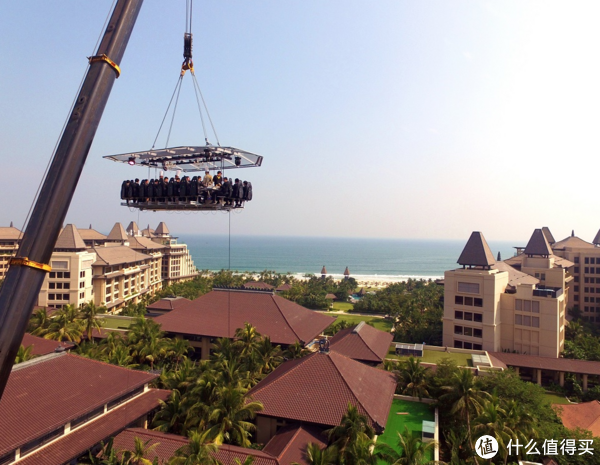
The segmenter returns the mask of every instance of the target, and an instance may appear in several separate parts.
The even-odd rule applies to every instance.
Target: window
[[[579,286],[574,286],[574,292],[579,292]]]
[[[482,345],[480,344],[473,344],[473,349],[476,350],[482,350]]]
[[[522,325],[522,315],[516,314],[515,317],[515,324],[520,325]]]
[[[526,300],[524,301],[523,302],[523,311],[527,312],[531,312],[531,301],[527,300]]]
[[[81,289],[85,287],[85,283],[83,280],[81,283],[80,281],[79,288]]]
[[[462,293],[469,293],[478,294],[479,292],[479,285],[478,283],[474,283],[458,282],[458,291]]]
[[[585,277],[584,279],[584,283],[589,283],[589,277]]]
[[[454,343],[454,348],[463,348],[463,344],[462,341],[459,341],[455,340]]]
[[[474,321],[477,322],[482,322],[482,314],[478,313],[474,313],[473,315],[474,317]]]
[[[579,257],[574,257],[574,262],[575,264],[579,264]]]
[[[473,336],[475,337],[482,338],[482,330],[477,328],[474,328],[473,331]]]
[[[468,327],[464,327],[463,330],[463,334],[466,336],[472,336],[473,334],[473,328]]]
[[[56,289],[56,283],[52,283],[54,282],[50,283],[49,284],[49,289]]]
[[[516,299],[515,302],[515,310],[517,310],[521,311],[523,307],[522,302],[524,302],[520,299]]]
[[[464,312],[464,320],[471,321],[473,320],[473,313],[469,312]]]
[[[473,346],[471,342],[464,342],[463,345],[464,349],[467,349],[472,350],[472,346]]]
[[[543,282],[546,278],[546,277],[545,273],[541,273],[541,278],[540,278]]]
[[[56,300],[56,298],[55,294],[49,294],[49,295],[48,299],[51,300]]]
[[[471,297],[465,297],[464,299],[465,305],[472,306],[473,306],[473,298]]]
[[[531,326],[531,317],[527,315],[524,315],[522,320],[523,322],[522,324],[525,326]]]
[[[589,264],[589,257],[585,257],[584,259],[584,263],[587,264]]]
[[[579,267],[575,267],[574,270],[575,273],[578,274],[580,272]]]
[[[584,273],[588,274],[589,272],[589,267],[584,267]]]
[[[454,326],[454,333],[462,335],[463,333],[463,327],[461,326]]]
[[[461,311],[455,311],[455,319],[459,319],[462,320],[463,318],[463,312]]]
[[[483,306],[483,302],[482,298],[474,298],[474,306],[478,307],[482,307]]]
[[[532,304],[531,308],[533,313],[538,313],[540,312],[539,303],[540,305],[539,301],[532,301],[531,304]]]
[[[67,261],[52,261],[51,264],[51,268],[57,270],[67,270],[69,262]]]
[[[589,287],[584,287],[584,291],[585,293],[589,293]]]
[[[532,322],[531,326],[534,327],[539,328],[540,326],[540,321],[539,317],[532,317]]]

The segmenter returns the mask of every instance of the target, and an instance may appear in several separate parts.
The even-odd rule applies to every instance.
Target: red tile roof
[[[577,404],[553,405],[553,407],[562,421],[563,425],[567,428],[572,429],[581,428],[592,432],[593,436],[600,436],[600,402],[596,400],[594,401]]]
[[[97,408],[155,379],[157,375],[126,369],[63,352],[42,357],[15,366],[11,373],[4,393],[0,402],[0,456]]]
[[[396,386],[395,378],[391,373],[377,369],[351,359],[332,351],[328,353],[316,352],[302,358],[285,362],[248,392],[254,400],[262,402],[264,409],[260,414],[272,417],[288,419],[322,425],[337,426],[346,412],[348,403],[355,405],[361,413],[367,416],[371,424],[385,427]]]
[[[155,318],[156,322],[162,325],[162,330],[170,333],[233,338],[237,328],[243,327],[245,323],[252,323],[261,334],[269,336],[274,344],[290,345],[299,340],[308,343],[334,322],[334,318],[309,310],[279,296],[264,292],[215,290],[166,314]]]
[[[152,310],[172,310],[180,307],[184,304],[191,302],[189,299],[182,297],[177,297],[173,298],[164,298],[157,301],[147,306],[147,309]]]
[[[113,447],[118,450],[132,450],[136,436],[145,442],[150,440],[149,445],[159,444],[148,456],[149,461],[158,456],[159,462],[166,461],[172,457],[178,449],[188,444],[188,440],[186,437],[138,428],[128,428],[114,438]],[[254,457],[253,465],[279,465],[277,460],[273,456],[261,451],[228,445],[221,445],[215,456],[223,465],[234,465],[237,457],[242,463],[249,455]]]
[[[327,438],[323,435],[321,430],[315,427],[290,425],[279,430],[263,448],[263,452],[267,453],[273,456],[277,457],[279,464],[286,465],[295,462],[302,464],[307,464],[305,453],[308,443],[313,443],[317,444],[322,448],[326,447],[328,443]]]
[[[61,347],[67,350],[74,348],[75,344],[67,342],[60,342],[46,339],[42,338],[26,333],[23,338],[21,344],[25,347],[32,346],[32,354],[37,356],[38,355],[46,355],[52,353],[54,353],[56,348]]]
[[[245,288],[254,289],[263,289],[270,290],[274,289],[274,286],[267,283],[256,281],[250,281],[243,284],[244,289]]]
[[[292,285],[287,283],[283,283],[285,284],[282,284],[275,289],[276,292],[280,292],[290,290],[292,287]]]
[[[381,362],[388,352],[393,339],[393,334],[378,330],[362,321],[359,325],[339,331],[329,340],[330,344],[330,350],[335,351],[355,360],[374,362]]]
[[[546,357],[527,355],[499,352],[488,352],[493,366],[499,366],[503,368],[506,366],[532,368],[538,368],[544,370],[563,371],[561,372],[580,374],[600,375],[600,362],[594,361],[579,360],[571,359]]]
[[[65,436],[19,461],[18,465],[53,465],[65,463],[86,453],[86,451],[102,441],[106,442],[109,438],[159,406],[159,400],[167,401],[171,391],[151,389],[135,399],[112,410],[106,414],[79,428]]]

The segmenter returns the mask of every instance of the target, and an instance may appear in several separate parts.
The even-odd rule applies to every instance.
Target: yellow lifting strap
[[[90,57],[88,57],[89,63],[90,64],[92,64],[96,62],[105,62],[111,66],[114,70],[115,71],[117,76],[115,77],[119,78],[121,72],[120,68],[115,62],[110,59],[104,54],[100,55],[98,55]]]
[[[190,70],[193,75],[194,73],[194,68],[192,59],[186,58],[183,63],[182,66],[180,75],[183,76],[187,70]]]
[[[51,266],[30,260],[26,257],[12,257],[8,263],[12,266],[27,266],[33,268],[42,270],[48,272],[52,270]]]

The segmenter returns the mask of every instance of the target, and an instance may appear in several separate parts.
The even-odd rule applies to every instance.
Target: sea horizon
[[[438,279],[443,277],[444,271],[458,268],[457,260],[467,240],[455,240],[374,238],[337,238],[329,237],[237,235],[230,238],[226,235],[178,234],[179,242],[187,245],[197,268],[201,270],[218,271],[222,269],[243,272],[258,272],[269,270],[284,274],[289,273],[298,278],[308,274],[320,275],[322,267],[326,267],[327,275],[340,280],[346,267],[357,281],[399,282],[409,279]],[[502,258],[514,256],[514,241],[490,241],[489,245],[495,258],[499,251]]]

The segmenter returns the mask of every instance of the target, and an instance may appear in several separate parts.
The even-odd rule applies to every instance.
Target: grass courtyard
[[[445,352],[425,349],[424,352],[423,357],[418,357],[423,363],[434,363],[436,364],[444,358],[449,358],[455,361],[458,366],[466,366],[470,367],[473,366],[471,356],[469,353]],[[404,360],[408,358],[408,356],[399,356],[395,354],[395,342],[390,347],[387,358],[400,360]]]
[[[103,327],[110,329],[128,329],[134,322],[135,320],[132,316],[131,318],[125,317],[119,317],[121,318],[110,316],[102,316],[101,319],[103,322]]]
[[[565,396],[554,393],[555,392],[545,391],[547,392],[543,396],[552,404],[567,404],[571,403],[565,398]]]
[[[350,324],[355,325],[363,321],[367,323],[371,323],[377,329],[388,332],[392,329],[392,322],[383,318],[376,317],[372,317],[356,315],[350,315],[346,314],[342,315],[331,314],[330,316],[335,318],[339,320],[344,320],[349,322]]]
[[[416,436],[420,438],[422,434],[422,422],[425,420],[430,421],[434,421],[434,411],[427,404],[402,400],[398,399],[394,399],[391,407],[384,433],[377,438],[377,444],[387,444],[399,452],[402,452],[397,445],[397,432],[403,432],[405,426]],[[433,461],[433,451],[430,451],[426,461]],[[397,413],[407,413],[401,415]]]
[[[334,302],[332,305],[332,310],[335,311],[339,311],[348,312],[353,310],[354,306],[352,303],[346,302]]]

